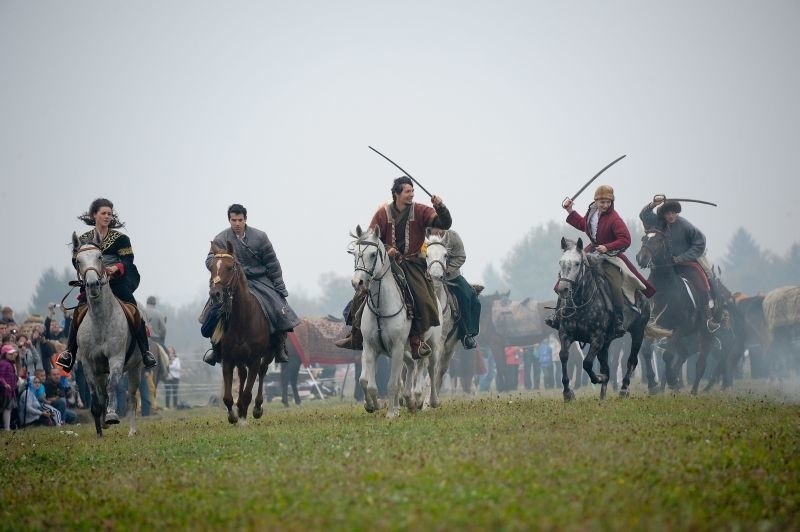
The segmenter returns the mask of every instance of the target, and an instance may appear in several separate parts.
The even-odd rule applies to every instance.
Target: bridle
[[[587,284],[584,279],[587,268],[586,267],[588,260],[585,255],[581,253],[580,267],[574,279],[567,278],[560,275],[558,281],[568,283],[567,295],[563,298],[564,304],[559,309],[560,318],[570,318],[576,315],[579,310],[591,304],[597,294],[598,290],[597,282],[592,283],[594,289],[590,295],[584,298],[582,303],[576,305],[575,297],[583,292],[582,288]]]
[[[427,262],[428,269],[430,272],[430,267],[435,264],[439,264],[442,268],[442,271],[445,272],[447,268],[447,262],[448,256],[447,251],[447,247],[445,243],[441,241],[432,241],[427,244],[428,249],[433,246],[441,246],[445,249],[444,260],[437,259],[429,260]]]
[[[100,258],[101,268],[99,269],[93,266],[89,266],[82,271],[77,267],[77,275],[80,285],[85,287],[86,285],[85,277],[87,272],[94,271],[98,276],[98,283],[101,287],[108,283],[109,279],[105,269],[102,265],[102,259]],[[75,254],[75,259],[81,253],[92,250],[97,250],[102,254],[102,250],[97,246],[93,244],[84,244]]]
[[[354,256],[354,271],[360,271],[364,272],[369,276],[369,280],[367,298],[367,306],[372,313],[378,318],[378,328],[380,333],[380,318],[392,318],[397,315],[405,309],[402,293],[397,285],[397,289],[400,294],[401,305],[397,311],[390,314],[384,315],[380,313],[380,290],[382,281],[391,268],[391,264],[383,246],[375,242],[366,240],[362,241],[356,241],[351,252]],[[368,269],[364,255],[368,247],[375,247],[376,251],[371,265]],[[375,271],[379,258],[382,262],[382,270],[375,275]]]
[[[209,285],[211,290],[216,284],[222,284],[222,307],[221,312],[223,316],[229,315],[233,303],[235,288],[238,284],[242,274],[242,270],[234,256],[228,253],[215,253],[213,256],[214,259],[230,258],[233,263],[233,271],[231,276],[226,283],[223,284],[218,272],[210,280]]]
[[[661,264],[656,264],[655,261],[656,251],[651,248],[656,247],[650,244],[654,238],[649,236],[649,233],[654,233],[662,238],[659,246],[664,255],[668,258],[671,257],[671,243],[665,232],[651,227],[642,238],[642,243],[643,245],[639,253],[646,251],[649,259],[648,263],[641,267],[651,269],[670,267],[674,265],[668,260]]]

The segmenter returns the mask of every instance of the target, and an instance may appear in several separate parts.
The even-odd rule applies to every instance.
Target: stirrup
[[[70,372],[74,364],[74,355],[70,351],[66,350],[59,354],[56,360],[56,364],[65,370],[65,371]],[[62,361],[62,357],[67,360]]]
[[[157,366],[158,362],[155,356],[148,350],[142,354],[142,358],[143,364],[145,368],[151,368]]]
[[[707,323],[706,321],[706,326],[709,332],[712,333],[716,332],[721,326],[721,324],[714,321],[713,318],[708,318]]]
[[[203,357],[203,362],[213,366],[218,362],[216,354],[213,347],[210,347],[206,352]]]

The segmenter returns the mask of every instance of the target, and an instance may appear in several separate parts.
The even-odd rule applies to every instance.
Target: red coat
[[[655,293],[655,287],[646,279],[623,253],[631,245],[631,236],[626,224],[615,210],[612,203],[611,207],[604,213],[599,214],[597,225],[597,236],[596,241],[592,242],[589,225],[589,220],[595,208],[593,203],[582,218],[574,209],[569,215],[566,221],[575,228],[585,232],[589,238],[591,243],[585,248],[587,252],[593,251],[596,245],[605,245],[609,251],[618,251],[617,256],[625,263],[628,268],[645,286],[644,295],[649,298]]]

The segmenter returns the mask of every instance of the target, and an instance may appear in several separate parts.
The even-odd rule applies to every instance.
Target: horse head
[[[235,257],[232,245],[229,241],[225,249],[218,247],[211,241],[210,253],[213,255],[210,265],[211,275],[209,285],[209,295],[212,301],[216,304],[221,304],[231,301],[242,271]]]
[[[79,281],[86,287],[87,295],[91,298],[99,297],[101,288],[108,283],[108,277],[102,259],[102,252],[99,247],[93,244],[85,244],[81,245],[76,234],[72,234],[73,255]]]
[[[671,263],[671,255],[670,242],[663,231],[651,227],[646,229],[645,233],[642,238],[642,246],[636,255],[636,259],[639,266],[643,268],[650,268]]]
[[[351,282],[354,289],[358,290],[366,285],[373,279],[381,279],[389,269],[389,263],[386,250],[380,238],[380,230],[377,226],[364,232],[358,224],[356,233],[351,235],[355,240],[351,245],[349,252],[354,256],[354,274]]]
[[[427,227],[425,243],[427,269],[431,277],[437,280],[443,280],[447,266],[448,255],[447,246],[448,233],[444,231],[428,228]]]
[[[559,278],[557,286],[558,293],[563,297],[567,297],[569,293],[575,290],[585,268],[585,264],[582,239],[580,238],[575,242],[562,237],[561,244],[562,254],[559,260]]]

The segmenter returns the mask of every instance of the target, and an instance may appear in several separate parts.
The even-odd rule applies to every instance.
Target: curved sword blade
[[[570,199],[573,201],[598,177],[609,168],[625,157],[627,155],[622,155],[607,165],[596,174],[579,189]]]
[[[434,196],[426,189],[413,177],[407,172],[393,161],[376,149],[371,146],[367,146],[370,149],[385,159],[390,163],[401,171],[404,175],[408,177],[426,193],[430,197]]]

